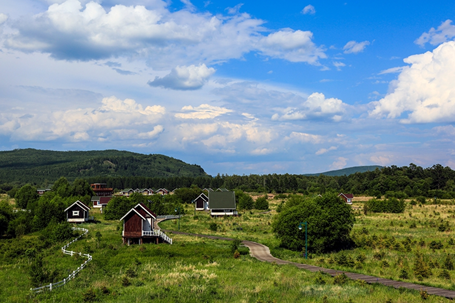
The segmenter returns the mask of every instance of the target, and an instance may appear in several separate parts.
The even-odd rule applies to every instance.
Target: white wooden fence
[[[59,282],[53,283],[36,288],[31,288],[30,291],[37,293],[42,292],[47,290],[51,291],[55,288],[61,287],[76,276],[80,271],[86,267],[87,263],[92,260],[92,256],[88,254],[82,254],[81,252],[77,252],[66,250],[68,246],[75,242],[88,233],[88,229],[74,227],[71,229],[76,230],[83,231],[83,233],[61,248],[63,253],[71,256],[76,255],[82,256],[88,259],[83,263],[67,277]]]
[[[153,230],[149,231],[142,231],[142,236],[154,236],[161,237],[162,239],[170,244],[172,244],[172,239],[169,237],[164,233],[160,230]]]

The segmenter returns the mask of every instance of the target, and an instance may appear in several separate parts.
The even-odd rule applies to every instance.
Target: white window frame
[[[73,210],[72,212],[72,216],[79,216],[79,211],[77,210],[78,211]]]

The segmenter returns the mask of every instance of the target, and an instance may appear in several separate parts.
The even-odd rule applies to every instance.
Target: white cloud
[[[302,105],[298,108],[291,108],[281,109],[282,115],[276,114],[272,115],[272,120],[301,120],[305,119],[326,118],[330,118],[336,122],[341,120],[342,116],[346,111],[347,105],[339,99],[333,98],[325,98],[324,94],[320,93],[312,93]]]
[[[111,97],[102,99],[102,105],[97,108],[83,108],[60,111],[49,112],[48,114],[19,115],[5,114],[0,114],[0,133],[6,134],[11,136],[12,140],[22,140],[27,141],[31,140],[46,141],[60,139],[65,139],[71,141],[89,141],[103,139],[107,136],[113,138],[120,137],[124,139],[148,139],[153,137],[163,131],[163,127],[156,124],[165,112],[165,108],[161,106],[150,106],[144,107],[131,99],[120,100],[114,97]],[[149,129],[151,125],[154,125],[152,131],[138,131]]]
[[[291,132],[291,134],[285,138],[285,140],[294,141],[302,143],[309,143],[318,144],[323,142],[324,141],[322,137],[323,136],[311,134],[298,132]]]
[[[182,141],[200,141],[208,136],[213,134],[218,131],[219,126],[217,123],[191,124],[184,123],[176,126],[176,136],[180,136]]]
[[[455,127],[451,125],[447,125],[445,126],[440,126],[433,128],[437,133],[440,133],[451,136],[455,136]]]
[[[189,106],[184,106],[181,111],[189,111],[189,113],[176,113],[175,117],[183,119],[212,119],[221,115],[228,113],[233,112],[233,111],[226,108],[219,107],[206,104],[201,104],[201,105],[197,107]]]
[[[391,157],[382,155],[374,155],[370,157],[370,159],[373,163],[378,164],[382,166],[386,166],[391,164],[392,162],[393,164]]]
[[[340,62],[334,61],[333,64],[337,69],[339,71],[341,71],[341,67],[347,66],[342,62]]]
[[[204,64],[197,66],[193,65],[187,66],[178,66],[172,70],[169,74],[163,77],[157,77],[152,81],[148,81],[149,86],[166,88],[180,90],[193,90],[201,88],[210,76],[215,72],[215,68],[209,68]]]
[[[302,11],[303,14],[315,14],[316,12],[316,11],[313,5],[307,5],[307,7],[306,5]]]
[[[25,52],[37,52],[49,53],[54,58],[65,60],[79,60],[88,61],[122,56],[137,59],[146,59],[154,69],[168,69],[176,65],[185,66],[198,62],[206,64],[217,63],[235,58],[240,59],[248,52],[259,52],[266,56],[283,59],[293,62],[306,62],[312,64],[317,64],[318,59],[327,57],[323,51],[312,42],[312,33],[308,31],[281,30],[266,36],[262,33],[270,31],[263,27],[264,20],[256,19],[245,13],[235,13],[229,16],[213,15],[207,12],[200,13],[188,8],[191,3],[186,1],[186,9],[171,12],[166,2],[158,0],[147,3],[147,7],[139,5],[135,6],[115,5],[107,9],[96,2],[82,3],[77,0],[68,0],[61,3],[53,3],[45,12],[10,22],[11,27],[16,31],[5,40],[5,46]]]
[[[375,103],[375,108],[370,112],[370,116],[379,117],[397,118],[404,114],[408,116],[400,121],[403,123],[419,123],[442,122],[451,122],[455,121],[455,88],[453,84],[453,79],[455,72],[455,41],[443,43],[432,52],[411,56],[403,60],[411,66],[403,68],[397,80],[391,82],[388,94],[382,99]]]
[[[331,168],[332,169],[341,169],[345,167],[348,159],[343,157],[338,157],[337,160],[332,163]]]
[[[243,5],[243,3],[240,3],[235,6],[231,8],[232,7],[228,7],[226,10],[228,11],[228,14],[238,14],[240,9]]]
[[[318,150],[315,154],[317,155],[321,155],[333,150],[337,150],[337,147],[333,146],[329,147],[331,148],[325,149],[327,148],[322,148]]]
[[[256,155],[263,155],[268,154],[274,151],[268,148],[258,148],[251,151],[251,154]]]
[[[446,20],[436,29],[432,28],[427,32],[422,34],[419,38],[414,41],[417,45],[423,46],[427,43],[430,43],[432,45],[437,45],[448,41],[455,37],[455,26],[451,24],[453,20]]]
[[[360,52],[363,52],[366,46],[370,44],[370,42],[369,41],[357,42],[353,40],[354,41],[349,41],[343,48],[345,54],[349,54],[352,53],[356,54]]]
[[[6,14],[0,13],[0,25],[1,25],[7,21],[8,17]]]
[[[313,33],[309,31],[304,31],[298,30],[294,31],[290,29],[286,29],[271,34],[261,39],[259,48],[262,52],[265,55],[277,58],[285,59],[292,62],[306,62],[312,64],[318,64],[319,58],[326,58],[322,48],[316,46],[312,41]]]
[[[395,67],[391,68],[384,70],[379,73],[379,75],[393,73],[399,73],[406,67]]]

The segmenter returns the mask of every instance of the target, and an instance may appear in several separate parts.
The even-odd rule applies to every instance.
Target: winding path
[[[343,273],[349,278],[355,280],[362,280],[369,284],[376,283],[395,288],[403,288],[421,291],[421,290],[425,291],[429,294],[444,297],[450,299],[455,299],[455,291],[422,285],[387,279],[355,273],[331,269],[324,268],[316,266],[292,262],[276,258],[271,255],[269,247],[256,242],[245,240],[241,243],[250,249],[250,255],[260,261],[278,264],[280,265],[287,264],[293,265],[301,269],[304,269],[313,272],[321,271],[334,277],[335,276]],[[213,236],[166,230],[161,230],[165,232],[171,232],[175,234],[179,234],[207,238],[211,239],[233,241],[234,239],[226,237]]]

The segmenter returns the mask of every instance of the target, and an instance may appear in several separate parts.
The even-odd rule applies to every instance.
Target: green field
[[[39,239],[37,234],[26,235],[20,239],[0,240],[0,302],[81,302],[85,301],[112,302],[142,302],[146,301],[171,302],[422,302],[421,294],[417,291],[399,290],[379,285],[369,285],[361,281],[345,281],[319,273],[311,273],[288,265],[282,266],[260,262],[248,255],[246,247],[240,248],[241,256],[234,259],[230,241],[213,240],[169,233],[175,244],[151,244],[126,246],[122,244],[118,221],[105,221],[96,209],[92,214],[100,223],[79,225],[90,230],[88,236],[70,246],[71,250],[91,253],[94,259],[77,277],[66,285],[51,292],[36,294],[30,293],[31,284],[28,272],[30,261],[24,254],[25,245]],[[404,214],[370,214],[366,216],[360,211],[363,202],[356,202],[353,206],[358,214],[352,234],[358,243],[364,243],[363,247],[331,254],[317,255],[310,254],[310,259],[305,260],[300,253],[278,248],[279,242],[272,232],[271,223],[281,200],[270,200],[271,212],[247,211],[237,218],[213,219],[203,212],[194,213],[190,204],[180,222],[180,230],[186,232],[219,235],[256,241],[269,246],[273,255],[282,259],[351,271],[423,284],[422,289],[429,285],[455,290],[452,280],[455,274],[453,269],[447,271],[450,277],[440,277],[447,259],[452,260],[453,246],[450,239],[454,237],[455,206],[428,205],[408,207]],[[45,268],[56,273],[55,282],[61,279],[79,266],[85,259],[63,255],[60,248],[65,243],[55,243],[43,250]],[[416,256],[419,252],[423,256],[421,261],[431,270],[431,275],[422,278],[414,273]],[[162,229],[177,230],[179,224],[176,220],[161,222]],[[446,302],[445,298],[430,296],[426,302]],[[209,225],[215,221],[218,225],[218,232],[211,231]],[[399,278],[402,269],[408,273],[408,279]],[[102,236],[99,244],[94,236],[98,230]]]

